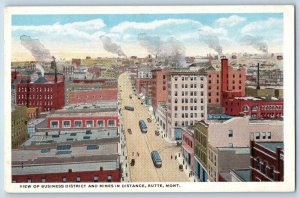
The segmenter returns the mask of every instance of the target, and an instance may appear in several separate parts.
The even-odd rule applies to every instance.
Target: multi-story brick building
[[[254,181],[284,181],[284,146],[282,141],[279,142],[251,141],[251,165],[250,169],[252,170],[251,180]]]
[[[283,121],[277,120],[250,120],[249,117],[236,117],[226,121],[222,120],[215,121],[211,121],[203,122],[205,121],[196,122],[194,131],[195,135],[195,170],[196,174],[200,179],[202,181],[207,181],[208,177],[208,170],[215,173],[218,173],[216,162],[216,158],[217,154],[215,148],[223,147],[227,147],[231,148],[236,147],[250,147],[250,137],[255,135],[255,140],[261,140],[269,142],[274,141],[283,141]],[[214,179],[218,177],[218,175],[214,175]]]
[[[207,120],[207,82],[206,73],[197,72],[181,71],[177,72],[171,72],[167,75],[168,81],[168,99],[167,104],[168,108],[167,121],[167,135],[169,139],[174,140],[182,140],[182,132],[181,127],[192,126],[198,120]]]
[[[222,104],[222,97],[229,98],[227,97],[236,96],[245,96],[246,71],[246,67],[242,67],[238,69],[235,69],[230,66],[229,65],[228,60],[226,57],[222,57],[221,62],[221,71],[215,70],[214,68],[210,67],[211,69],[207,70],[208,89],[208,104],[213,104],[218,105]]]
[[[193,171],[194,167],[194,132],[192,128],[183,128],[182,131],[182,153],[183,157],[191,168]]]
[[[143,93],[146,97],[151,98],[151,93],[150,95],[152,83],[152,79],[148,78],[139,78],[137,79],[136,80],[136,84],[137,92],[138,94]]]
[[[20,83],[16,84],[16,100],[17,106],[38,107],[39,109],[40,107],[42,112],[47,111],[59,109],[63,108],[65,100],[64,89],[64,81],[60,82],[54,81],[56,82],[51,82],[46,80],[44,77],[40,77],[39,79],[32,83],[31,83],[27,81],[21,81]]]
[[[167,76],[170,72],[170,70],[164,70],[158,69],[160,70],[152,70],[152,105],[155,111],[159,102],[163,103],[167,103],[168,93],[167,84],[168,84],[167,80]]]
[[[31,108],[27,108],[27,112],[29,119],[35,119],[39,117],[41,110],[41,109],[37,107],[33,107]]]
[[[17,148],[24,142],[28,139],[27,127],[27,123],[29,119],[28,116],[26,107],[17,107],[17,108],[12,110],[11,115],[11,131],[12,147],[13,149]]]
[[[259,98],[249,97],[234,97],[236,98],[226,99],[224,101],[225,114],[235,116],[245,115],[249,115],[252,119],[278,119],[283,117],[284,107],[284,101],[283,99],[279,99],[272,97],[267,98],[263,97]]]

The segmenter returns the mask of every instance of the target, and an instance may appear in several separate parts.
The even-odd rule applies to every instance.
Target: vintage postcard
[[[244,6],[115,6],[63,7],[6,7],[5,12],[5,187],[7,192],[21,193],[30,192],[240,192],[289,192],[295,190],[295,96],[294,7],[289,5],[271,6]]]

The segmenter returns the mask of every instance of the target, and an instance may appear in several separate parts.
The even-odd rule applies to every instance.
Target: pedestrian
[[[175,160],[177,160],[177,156],[175,154]]]
[[[172,156],[171,154],[171,158],[172,160]]]
[[[139,157],[139,152],[137,152],[137,156]]]

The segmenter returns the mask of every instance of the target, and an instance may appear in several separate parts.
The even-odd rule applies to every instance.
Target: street
[[[180,152],[180,148],[174,144],[169,143],[164,140],[161,135],[155,135],[155,130],[157,130],[156,123],[153,121],[149,123],[146,119],[150,117],[149,112],[149,107],[144,104],[142,106],[141,102],[135,94],[132,88],[128,73],[124,73],[120,75],[118,83],[119,87],[121,113],[123,120],[123,126],[125,135],[127,150],[129,166],[129,172],[131,180],[131,182],[186,182],[190,180],[185,173],[179,170],[179,165],[178,160],[175,159],[175,154]],[[150,153],[154,150],[158,151],[162,160],[162,168],[156,168],[153,164]],[[144,120],[148,128],[148,133],[142,133],[138,125],[139,120]],[[134,106],[134,111],[129,111],[124,109],[124,106]],[[134,166],[130,166],[130,163],[132,159],[136,160]],[[126,130],[131,129],[131,134]],[[133,97],[130,99],[129,95]]]

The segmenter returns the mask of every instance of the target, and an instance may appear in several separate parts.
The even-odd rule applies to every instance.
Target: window
[[[264,132],[262,132],[262,139],[266,139],[266,133]]]
[[[248,112],[249,110],[249,108],[246,104],[243,108],[244,113],[245,112]]]
[[[107,182],[112,182],[112,176],[108,176],[107,178]]]
[[[203,88],[205,86],[202,84],[200,84],[200,88]]]
[[[67,182],[67,178],[65,177],[63,177],[62,180],[62,182]]]
[[[267,162],[264,162],[263,164],[263,168],[262,172],[265,174],[267,174]]]
[[[229,143],[228,146],[229,148],[233,148],[233,144],[231,143]]]
[[[69,121],[63,121],[63,124],[64,128],[70,128],[71,126],[71,122]]]
[[[93,180],[94,182],[98,182],[99,180],[98,176],[94,176]]]
[[[271,139],[271,132],[268,132],[267,134],[267,138],[270,139]]]
[[[59,128],[59,126],[58,121],[51,121],[51,128]]]
[[[29,179],[28,178],[27,183],[32,183],[32,181],[33,180]]]
[[[75,121],[75,128],[81,128],[82,126],[82,121]]]
[[[46,183],[46,179],[44,178],[43,177],[41,182],[43,183]]]
[[[260,139],[260,132],[256,132],[255,134],[255,138],[258,139]]]
[[[86,121],[86,127],[88,128],[92,128],[94,125],[94,121],[90,120]]]
[[[176,112],[178,109],[178,107],[176,106],[174,108]]]
[[[102,120],[98,120],[98,127],[104,127],[104,121]]]
[[[108,123],[109,127],[115,127],[116,126],[115,121],[116,120],[109,120]]]
[[[274,181],[275,179],[274,167],[272,165],[270,168],[270,176]]]
[[[81,180],[79,176],[76,177],[76,182],[80,182]]]
[[[178,99],[176,97],[175,102],[176,103],[178,103]]]
[[[261,168],[260,159],[258,157],[256,160],[256,167],[259,171]]]
[[[228,137],[233,137],[233,130],[229,130],[228,133]]]
[[[176,90],[175,92],[175,96],[178,96],[178,92]]]

